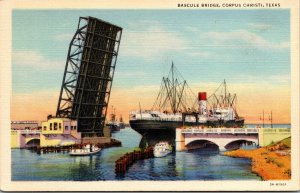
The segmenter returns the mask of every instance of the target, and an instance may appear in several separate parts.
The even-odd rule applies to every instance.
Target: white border
[[[40,190],[47,191],[127,191],[199,191],[203,190],[210,191],[265,191],[269,190],[278,191],[299,190],[300,183],[299,180],[299,90],[299,0],[293,0],[288,1],[280,0],[260,1],[230,0],[214,0],[210,1],[198,0],[175,0],[133,0],[129,1],[115,0],[103,0],[99,1],[91,0],[71,0],[73,1],[65,0],[60,1],[56,0],[45,0],[41,1],[37,0],[15,0],[13,1],[5,0],[0,2],[0,62],[1,66],[0,77],[0,93],[1,101],[0,106],[1,110],[0,129],[0,161],[1,166],[0,185],[1,190],[10,191],[36,191]],[[202,3],[200,2],[211,3],[276,3],[280,3],[282,9],[286,8],[291,10],[291,72],[292,79],[291,84],[291,104],[292,146],[292,180],[284,181],[107,181],[85,182],[58,182],[54,181],[44,182],[37,181],[29,182],[19,182],[11,181],[11,155],[9,139],[10,139],[10,109],[11,87],[11,17],[12,9],[63,9],[67,8],[76,9],[154,9],[184,9],[176,7],[178,3]],[[286,186],[270,186],[271,182],[276,184],[278,182],[284,182]],[[251,9],[249,8],[230,8],[233,9]],[[183,8],[186,9],[202,9],[200,8]],[[219,8],[208,8],[211,9],[221,9]]]

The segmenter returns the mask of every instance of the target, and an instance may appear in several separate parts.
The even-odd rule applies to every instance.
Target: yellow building
[[[11,148],[20,148],[20,131],[18,130],[11,130]]]
[[[65,118],[52,118],[44,122],[42,122],[42,130],[40,138],[40,145],[41,147],[50,146],[61,146],[70,145],[81,142],[81,133],[77,132],[77,121],[72,120]]]

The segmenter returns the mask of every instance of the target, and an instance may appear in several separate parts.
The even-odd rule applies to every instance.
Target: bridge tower
[[[122,28],[94,17],[80,17],[76,31],[70,43],[67,57],[63,79],[56,113],[56,117],[64,118],[68,118],[72,120],[77,120],[78,131],[82,133],[82,136],[103,136],[103,129],[109,101],[112,84],[118,53],[122,32]]]

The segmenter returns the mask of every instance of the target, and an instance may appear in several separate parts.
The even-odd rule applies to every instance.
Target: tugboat
[[[144,110],[140,109],[135,111],[130,112],[130,119],[129,121],[131,128],[140,133],[143,137],[142,139],[146,145],[153,145],[159,141],[164,140],[171,142],[175,140],[175,129],[184,126],[218,127],[244,127],[244,118],[239,116],[236,109],[236,104],[237,98],[236,94],[229,94],[225,79],[214,93],[207,98],[207,92],[199,92],[197,97],[191,90],[186,81],[173,64],[167,77],[163,77],[160,90],[155,102],[151,110]]]
[[[102,149],[94,145],[88,144],[83,147],[84,148],[78,149],[72,149],[69,153],[70,156],[83,156],[92,155],[96,154],[102,150]]]
[[[153,153],[155,158],[156,157],[164,157],[171,153],[172,151],[172,149],[171,144],[170,146],[168,142],[160,142],[158,143],[154,146]]]

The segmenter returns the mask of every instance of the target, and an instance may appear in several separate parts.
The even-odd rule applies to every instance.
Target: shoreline
[[[232,157],[241,158],[249,158],[251,161],[251,171],[261,177],[263,181],[270,180],[291,180],[291,160],[290,149],[284,147],[280,142],[279,144],[274,145],[252,150],[246,150],[240,149],[232,151],[224,152],[223,155]]]

